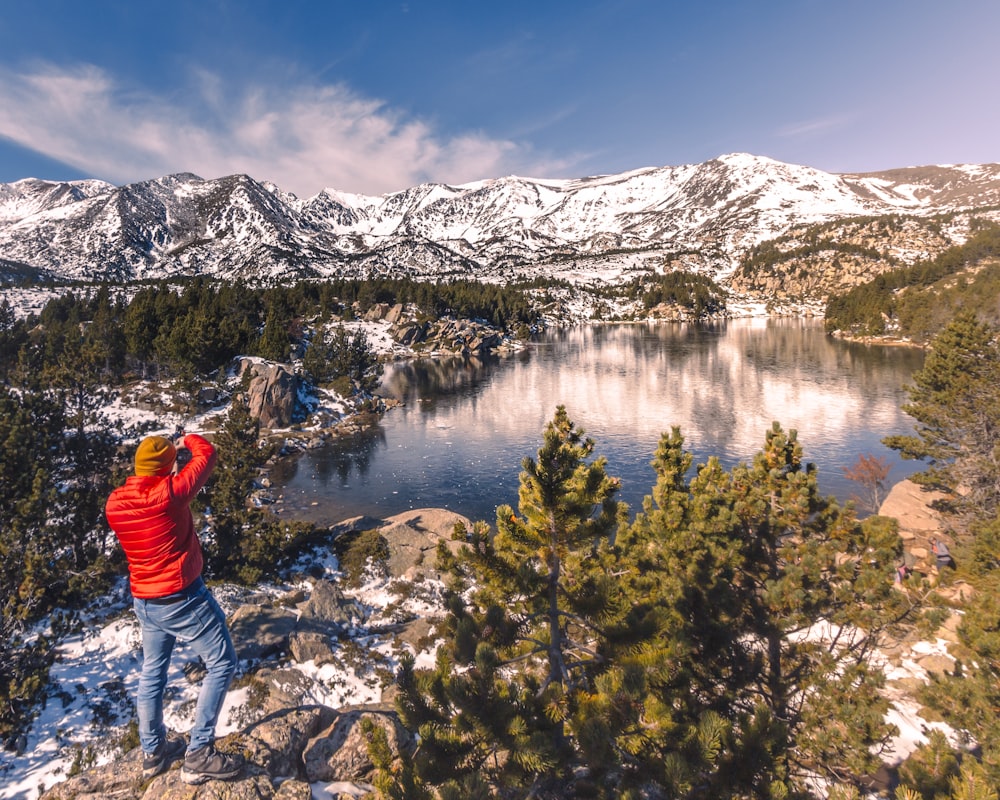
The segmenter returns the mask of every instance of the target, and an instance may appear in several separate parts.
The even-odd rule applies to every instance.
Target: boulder
[[[945,586],[939,586],[936,590],[937,594],[950,605],[955,606],[961,606],[971,601],[975,595],[975,589],[971,585],[964,581],[957,581],[953,584]]]
[[[314,584],[309,598],[301,607],[299,630],[317,631],[338,637],[343,631],[365,620],[365,612],[355,600],[346,598],[336,584],[325,580],[317,580]]]
[[[176,768],[154,779],[143,793],[138,786],[137,791],[127,797],[145,800],[273,800],[275,795],[275,786],[269,776],[251,762],[243,771],[242,776],[230,781],[211,780],[198,786],[191,786],[183,782],[180,777],[180,770]]]
[[[909,480],[902,480],[894,485],[879,509],[879,515],[897,518],[902,536],[904,531],[914,537],[926,538],[940,531],[942,527],[942,516],[931,506],[935,501],[947,499],[947,495],[941,492],[928,490]]]
[[[369,717],[386,730],[392,747],[410,746],[409,738],[393,712],[382,710],[354,710],[342,714],[323,706],[314,705],[280,709],[241,731],[218,741],[219,750],[242,754],[247,763],[240,776],[230,781],[210,781],[198,786],[187,785],[180,780],[180,761],[175,762],[168,771],[145,783],[141,774],[141,752],[137,747],[118,760],[86,771],[53,787],[40,796],[46,800],[133,800],[281,800],[306,800],[312,795],[308,782],[317,780],[314,775],[336,775],[343,784],[337,790],[348,797],[360,797],[371,791],[372,786],[355,781],[354,777],[372,772],[372,764],[367,759],[367,743],[360,729],[360,720]]]
[[[390,306],[386,303],[376,303],[369,308],[364,317],[365,321],[378,321],[384,319],[390,310]]]
[[[259,420],[262,427],[269,428],[287,428],[296,418],[298,411],[298,377],[279,364],[243,359],[240,365],[240,375],[249,370],[250,378],[247,393],[247,398],[250,414]]]
[[[138,797],[144,800],[223,800],[274,800],[275,789],[271,779],[260,767],[251,761],[238,779],[226,782],[213,780],[196,787],[187,785],[180,778],[180,761],[176,762],[168,771],[156,777],[145,787],[141,773],[142,751],[137,747],[119,760],[91,769],[54,786],[40,796],[39,800],[133,800]],[[220,749],[233,752],[232,748],[220,743]]]
[[[198,401],[199,405],[213,405],[220,401],[220,393],[218,388],[209,386],[207,387],[202,387],[198,392]]]
[[[365,781],[371,776],[374,766],[369,758],[367,738],[362,729],[362,720],[369,719],[386,732],[391,750],[397,753],[412,746],[411,738],[394,711],[373,709],[369,710],[357,709],[341,713],[333,724],[308,744],[302,754],[307,778],[310,782],[323,781]]]
[[[113,800],[117,798],[130,798],[142,796],[137,790],[142,781],[141,768],[142,754],[138,746],[117,762],[111,770],[108,765],[89,769],[40,794],[40,800]]]
[[[341,522],[329,529],[332,537],[336,537],[375,529],[386,540],[389,550],[387,568],[390,576],[396,578],[415,578],[419,572],[431,577],[438,576],[434,567],[435,554],[438,542],[443,540],[454,553],[462,546],[463,542],[452,540],[451,536],[456,523],[460,523],[471,529],[471,521],[466,517],[446,509],[437,508],[413,509],[384,519],[367,516],[352,518]]]
[[[401,324],[393,328],[391,334],[396,342],[406,346],[410,346],[422,342],[426,338],[427,332],[427,326],[419,324],[414,322],[414,323]]]
[[[312,704],[310,698],[315,688],[313,681],[294,667],[283,667],[281,668],[263,668],[254,673],[252,680],[263,686],[264,690],[259,713],[256,718],[276,713],[286,709],[299,707]]]
[[[923,669],[929,673],[939,673],[952,672],[955,668],[955,660],[945,655],[935,654],[931,654],[919,659],[917,663]]]
[[[334,655],[330,637],[323,633],[307,631],[296,631],[290,635],[289,647],[292,657],[297,663],[313,662],[318,666],[336,661]]]
[[[328,708],[317,705],[298,708],[286,708],[270,715],[247,728],[240,737],[243,751],[250,762],[264,769],[271,778],[276,780],[305,778],[301,753],[320,731],[329,726],[336,714]]]
[[[929,554],[929,540],[940,535],[944,527],[942,514],[932,507],[936,501],[948,499],[948,495],[939,491],[927,490],[912,481],[904,479],[893,486],[879,510],[880,515],[895,518],[898,522],[900,538],[903,542],[905,563],[912,568],[932,563]]]
[[[418,617],[403,624],[396,634],[396,640],[402,643],[411,645],[416,652],[425,648],[426,642],[435,632],[436,624],[433,620],[422,617]]]
[[[312,800],[313,797],[311,785],[303,781],[293,780],[288,780],[281,783],[273,797],[273,800]]]
[[[258,661],[288,650],[290,633],[296,628],[297,616],[293,610],[255,604],[240,606],[228,622],[231,635],[239,657],[243,660]]]
[[[391,307],[385,315],[384,318],[387,323],[394,324],[399,322],[402,318],[404,311],[404,304],[398,303]]]
[[[436,575],[434,568],[435,554],[439,542],[443,540],[454,553],[464,542],[454,541],[451,537],[455,524],[460,522],[468,528],[472,526],[468,518],[444,509],[415,509],[386,519],[377,531],[387,540],[389,551],[387,567],[390,576],[398,578],[413,578],[419,572],[429,575]]]

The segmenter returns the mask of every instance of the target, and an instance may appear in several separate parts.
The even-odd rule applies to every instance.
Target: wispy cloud
[[[328,187],[377,195],[428,181],[457,183],[512,173],[544,175],[546,170],[564,170],[567,166],[535,157],[525,145],[473,132],[449,136],[374,99],[363,97],[342,85],[307,84],[235,88],[212,73],[200,73],[185,95],[157,96],[123,87],[104,71],[87,65],[71,69],[44,67],[25,74],[0,70],[0,135],[46,156],[119,184],[185,170],[208,178],[244,172],[306,197]]]
[[[781,128],[777,132],[777,136],[788,138],[796,138],[826,133],[844,127],[850,123],[851,117],[847,114],[815,119],[791,124]]]

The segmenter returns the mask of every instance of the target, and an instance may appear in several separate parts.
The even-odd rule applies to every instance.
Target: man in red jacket
[[[186,434],[177,445],[190,451],[190,461],[177,472],[175,443],[159,435],[145,438],[135,453],[135,474],[111,493],[106,505],[106,516],[127,557],[135,612],[142,625],[143,663],[138,689],[137,708],[144,779],[160,774],[186,750],[181,776],[186,783],[199,784],[212,778],[225,780],[235,777],[241,771],[242,761],[214,749],[215,729],[225,696],[238,662],[222,611],[201,577],[203,558],[189,505],[210,476],[217,460],[214,446],[197,434]],[[172,649],[178,640],[188,645],[204,662],[208,671],[200,691],[188,746],[180,737],[168,738],[163,719],[163,699]]]

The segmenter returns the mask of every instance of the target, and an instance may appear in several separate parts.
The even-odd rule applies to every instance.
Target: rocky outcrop
[[[412,749],[414,744],[412,736],[401,724],[395,712],[386,708],[371,708],[346,711],[338,715],[334,722],[308,743],[301,755],[309,782],[325,781],[352,782],[371,779],[374,767],[368,753],[368,737],[363,730],[366,719],[385,731],[391,752],[399,753]]]
[[[961,607],[974,598],[974,588],[967,581],[949,579],[938,584],[939,572],[931,546],[931,539],[937,539],[945,543],[951,550],[954,546],[953,534],[945,517],[935,506],[940,501],[947,501],[950,496],[944,492],[929,490],[909,480],[904,480],[895,484],[879,509],[879,515],[896,518],[903,545],[905,565],[915,572],[929,578],[935,586],[934,592],[942,601],[953,607]],[[938,633],[939,638],[948,638]]]
[[[928,490],[910,480],[902,480],[894,485],[880,507],[879,515],[896,518],[908,566],[925,571],[930,569],[934,560],[930,551],[930,539],[937,537],[947,538],[943,536],[944,523],[941,513],[934,508],[935,501],[947,499],[947,495],[938,491]]]
[[[231,635],[240,660],[257,662],[286,651],[288,647],[289,637],[296,628],[297,622],[297,615],[293,610],[261,604],[248,604],[240,607],[228,621]]]
[[[240,606],[229,618],[229,628],[240,659],[252,665],[289,653],[296,662],[316,661],[317,665],[334,661],[332,643],[350,636],[366,625],[371,612],[355,599],[345,595],[338,583],[322,578],[313,580],[308,597],[292,594],[275,602],[249,602]],[[334,537],[375,528],[388,544],[388,557],[384,565],[388,578],[410,580],[439,577],[434,565],[438,544],[443,541],[453,552],[461,547],[463,542],[450,539],[456,524],[472,526],[465,516],[443,509],[414,509],[382,520],[369,517],[352,518],[330,529]]]
[[[239,778],[230,782],[210,781],[194,788],[181,782],[179,763],[147,783],[141,777],[141,754],[137,747],[115,761],[85,771],[53,787],[42,796],[47,800],[96,800],[106,798],[141,798],[145,800],[197,800],[205,797],[232,800],[307,800],[313,796],[312,786],[321,785],[326,797],[360,797],[372,791],[374,767],[368,755],[367,722],[383,729],[392,752],[399,753],[414,747],[413,739],[389,704],[394,686],[386,686],[387,663],[377,651],[356,645],[356,635],[392,641],[392,650],[409,647],[417,653],[429,646],[435,636],[436,608],[441,608],[440,596],[433,597],[434,555],[440,541],[455,549],[463,543],[450,539],[456,523],[470,524],[465,517],[443,509],[419,509],[384,519],[360,517],[330,529],[333,536],[376,528],[388,544],[384,593],[395,610],[372,608],[352,596],[328,575],[310,578],[281,596],[262,591],[243,596],[242,604],[229,616],[229,627],[244,670],[235,689],[243,699],[229,713],[229,724],[239,730],[218,740],[218,749],[243,755],[248,764]],[[195,661],[184,668],[189,681],[198,682],[205,673]],[[416,613],[405,605],[412,599],[419,604]],[[351,680],[364,689],[350,689]]]
[[[238,608],[229,619],[229,627],[239,658],[243,661],[255,664],[290,651],[297,662],[313,660],[322,663],[332,660],[330,643],[346,636],[365,621],[366,611],[356,600],[345,597],[337,585],[324,579],[317,579],[314,583],[309,599],[298,604],[297,608],[261,603],[247,603]]]
[[[392,305],[385,303],[376,303],[367,310],[364,318],[369,321],[376,321],[383,320],[388,323],[393,324],[398,323],[404,316],[406,308],[403,304],[399,303]]]
[[[360,517],[347,520],[334,528],[335,535],[374,529],[387,541],[389,554],[385,566],[390,577],[412,579],[418,575],[437,576],[434,567],[435,553],[439,542],[444,541],[451,551],[457,551],[463,542],[452,540],[451,535],[457,523],[470,529],[471,523],[468,518],[445,509],[426,508],[412,510],[381,520],[375,520],[369,517]]]
[[[246,759],[246,765],[240,777],[230,781],[211,780],[199,786],[186,785],[180,778],[180,762],[145,784],[141,775],[141,752],[137,748],[118,761],[86,771],[50,789],[41,796],[41,800],[112,800],[116,798],[139,798],[151,800],[308,800],[313,796],[310,784],[321,782],[333,783],[327,789],[329,797],[358,797],[373,791],[370,782],[374,768],[367,751],[368,740],[361,723],[368,719],[385,731],[394,752],[401,752],[414,744],[394,712],[382,706],[336,710],[319,705],[284,708],[216,743],[220,750],[240,754]]]
[[[245,359],[241,359],[238,372],[241,376],[248,371],[250,375],[247,391],[247,398],[250,414],[259,420],[263,428],[284,428],[292,424],[300,415],[298,404],[298,378],[281,364]]]
[[[443,352],[480,355],[491,351],[501,344],[502,338],[496,329],[483,323],[470,320],[457,320],[445,318],[432,322],[424,322],[402,319],[394,323],[390,329],[390,334],[396,342],[418,350],[430,352]]]

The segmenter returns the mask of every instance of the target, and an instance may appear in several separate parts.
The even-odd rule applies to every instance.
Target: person
[[[227,780],[238,776],[243,764],[237,757],[216,751],[214,744],[217,721],[238,661],[222,610],[202,579],[203,557],[189,505],[210,477],[218,458],[214,446],[199,434],[180,435],[177,446],[165,436],[150,436],[141,441],[134,456],[134,474],[110,494],[105,507],[106,517],[125,553],[128,564],[134,611],[141,624],[143,658],[137,696],[137,709],[144,779],[154,777],[184,755],[181,779],[188,784],[199,784],[211,779]],[[163,721],[163,700],[172,650],[177,641],[188,644],[203,661],[207,671],[199,693],[188,745],[178,734],[169,735]],[[190,458],[183,468],[177,469],[177,447],[189,451]]]

